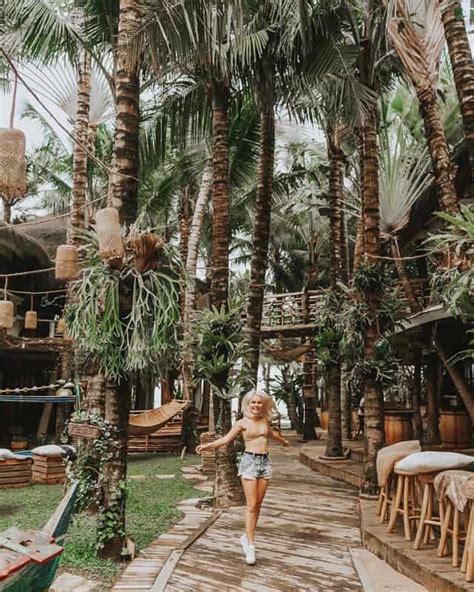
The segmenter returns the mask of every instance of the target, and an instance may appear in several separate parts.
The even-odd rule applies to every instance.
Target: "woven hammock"
[[[291,362],[296,360],[302,355],[310,351],[314,347],[310,344],[305,344],[292,349],[287,350],[279,349],[265,349],[262,353],[275,359],[280,361],[287,362]]]
[[[128,429],[129,435],[148,435],[156,431],[162,427],[172,419],[188,405],[188,401],[174,400],[157,408],[146,411],[129,417],[129,422]]]
[[[24,133],[20,130],[7,128],[0,128],[0,195],[8,202],[12,202],[17,199],[25,196],[27,191],[26,176],[25,137]]]

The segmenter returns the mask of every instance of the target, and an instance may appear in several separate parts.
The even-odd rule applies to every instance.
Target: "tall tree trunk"
[[[294,392],[293,384],[290,378],[288,377],[289,371],[287,366],[281,366],[281,375],[283,384],[287,397],[287,403],[288,415],[290,423],[292,429],[298,432],[299,428],[299,420],[296,406],[296,402]]]
[[[343,158],[338,132],[337,124],[328,127],[326,135],[327,139],[329,168],[330,236],[330,267],[329,282],[333,291],[337,290],[337,282],[343,280],[342,247],[343,228],[342,213]],[[329,364],[326,368],[328,378],[327,383],[327,392],[329,419],[329,424],[326,449],[326,456],[341,457],[343,454],[341,420],[341,365],[339,360],[336,364]]]
[[[379,265],[376,257],[380,255],[379,202],[377,136],[377,106],[373,105],[367,113],[363,128],[363,149],[361,162],[362,182],[361,180],[363,203],[363,219],[365,252],[370,258],[368,264],[373,265]],[[367,493],[375,492],[377,488],[376,459],[378,451],[384,444],[384,425],[383,398],[381,389],[374,376],[367,376],[364,385],[365,452],[364,480],[363,491]],[[375,351],[375,345],[379,337],[378,322],[379,297],[377,293],[363,295],[368,307],[369,322],[364,338],[364,356],[366,360],[374,359]]]
[[[436,89],[432,86],[419,90],[417,88],[417,94],[420,104],[420,110],[424,122],[426,139],[431,158],[434,176],[438,190],[440,205],[443,211],[453,214],[459,212],[459,205],[454,184],[454,170],[450,158],[449,148],[443,127],[437,102]]]
[[[465,136],[469,151],[471,178],[472,182],[474,173],[474,65],[460,0],[442,0],[441,5],[442,20],[451,63],[462,116]]]
[[[341,420],[342,438],[351,439],[352,435],[352,418],[350,394],[347,363],[341,363]]]
[[[139,159],[139,87],[140,62],[135,51],[130,49],[130,42],[139,29],[142,15],[139,0],[120,0],[117,46],[116,103],[116,124],[113,154],[114,169],[111,181],[110,190],[113,205],[118,208],[121,221],[127,228],[135,221],[137,210]],[[106,417],[114,427],[114,437],[111,446],[111,459],[104,470],[103,499],[101,505],[98,532],[99,543],[103,545],[100,551],[102,557],[118,560],[122,558],[121,552],[125,544],[125,511],[126,497],[123,485],[126,481],[127,471],[126,455],[130,401],[129,381],[124,378],[120,384],[109,382],[106,398]],[[107,516],[113,516],[112,527],[107,525]]]
[[[401,258],[401,255],[396,238],[392,236],[391,248],[398,276],[409,305],[410,311],[412,313],[420,312],[421,307],[415,293],[409,276],[406,267],[405,260]]]
[[[362,219],[357,223],[355,242],[354,253],[353,270],[354,272],[358,270],[362,262],[364,254],[364,230],[363,221]]]
[[[248,352],[246,356],[246,383],[249,388],[255,387],[257,383],[259,363],[261,328],[262,314],[265,286],[265,279],[268,263],[268,254],[270,231],[275,143],[275,120],[273,102],[273,93],[267,91],[259,97],[260,115],[260,155],[258,167],[257,187],[253,241],[245,332],[245,339],[248,346]]]
[[[228,112],[229,90],[227,84],[213,79],[211,86],[213,130],[213,189],[212,200],[213,212],[212,217],[211,286],[212,304],[219,309],[228,307],[230,228],[229,221],[230,197],[229,170],[228,122]],[[214,503],[216,507],[227,507],[242,503],[244,498],[240,482],[237,475],[235,447],[231,445],[216,452],[216,475],[214,491]],[[224,400],[214,396],[214,412],[218,420],[218,431],[225,434],[231,427],[231,421],[230,402]]]
[[[422,440],[422,423],[420,410],[421,388],[421,353],[418,349],[415,356],[414,365],[413,390],[412,403],[413,413],[414,411],[413,420],[413,427],[414,439]]]
[[[114,143],[113,164],[114,171],[112,177],[111,191],[112,205],[119,210],[121,222],[128,227],[135,221],[137,213],[137,197],[139,166],[139,131],[140,113],[139,109],[140,97],[140,61],[136,55],[136,48],[131,49],[130,44],[139,30],[142,19],[142,11],[138,0],[120,0],[120,12],[117,42],[117,71],[115,79],[116,87],[116,117]]]
[[[329,457],[339,457],[343,456],[341,422],[341,368],[340,364],[332,364],[327,367],[327,381],[328,403],[329,421],[327,442],[325,455]]]
[[[438,392],[438,381],[437,358],[435,354],[429,354],[426,361],[425,371],[426,375],[426,393],[427,415],[427,425],[426,444],[440,444],[439,419]]]
[[[204,168],[201,180],[199,192],[196,200],[190,230],[186,261],[186,270],[184,302],[183,329],[183,346],[182,369],[185,397],[192,400],[194,391],[194,365],[192,341],[192,326],[194,317],[196,296],[196,277],[198,256],[203,224],[206,211],[209,199],[212,180],[212,163],[209,161]]]
[[[67,233],[68,244],[80,245],[80,234],[85,228],[87,184],[87,164],[88,158],[83,146],[89,146],[89,125],[91,78],[91,57],[89,51],[83,50],[79,63],[77,75],[78,82],[77,86],[78,92],[77,109],[74,130],[76,140],[74,144],[73,163],[72,195],[71,214]]]
[[[182,190],[180,196],[179,219],[179,248],[182,270],[184,271],[186,264],[188,250],[190,226],[190,205],[190,186],[186,185]],[[185,311],[185,302],[186,280],[183,273],[181,276],[179,297],[180,305],[180,315],[181,323],[183,323]]]

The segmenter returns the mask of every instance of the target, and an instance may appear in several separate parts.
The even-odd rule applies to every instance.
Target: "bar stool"
[[[471,479],[465,483],[463,487],[463,492],[467,499],[470,506],[469,518],[467,527],[466,540],[461,567],[461,571],[466,573],[466,581],[470,582],[474,581],[474,479]]]
[[[380,490],[377,508],[377,512],[380,517],[379,522],[382,523],[389,518],[390,508],[396,488],[396,480],[393,471],[396,462],[415,452],[421,451],[421,446],[418,440],[398,442],[379,450],[376,462],[378,483]]]
[[[447,555],[448,542],[451,538],[452,558],[452,564],[455,568],[459,566],[459,544],[466,539],[466,535],[468,522],[468,501],[463,492],[464,484],[474,477],[473,473],[469,471],[459,470],[450,470],[439,473],[434,482],[434,486],[444,514],[444,518],[441,525],[441,535],[437,553],[438,557],[442,557]]]
[[[387,532],[391,533],[395,528],[398,515],[401,515],[403,519],[404,535],[406,540],[412,540],[412,535],[411,522],[417,520],[419,516],[418,511],[416,488],[416,472],[401,470],[395,464],[394,473],[397,483],[395,497],[392,503],[390,518],[387,528]]]
[[[432,530],[434,526],[441,528],[443,520],[444,507],[440,504],[439,507],[439,518],[433,515],[434,503],[436,500],[434,486],[434,481],[439,471],[436,472],[419,474],[417,478],[422,488],[423,494],[421,507],[418,526],[413,548],[417,551],[420,547],[423,540],[424,545],[429,543]]]

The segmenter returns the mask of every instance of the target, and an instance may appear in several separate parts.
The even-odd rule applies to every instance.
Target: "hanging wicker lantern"
[[[13,302],[6,300],[2,300],[4,301],[0,301],[0,328],[7,329],[12,329],[14,324],[14,306]]]
[[[67,281],[76,279],[79,271],[78,250],[76,246],[72,245],[59,245],[56,252],[55,269],[55,278],[59,280],[63,280]]]
[[[27,190],[26,175],[26,160],[25,153],[26,149],[25,134],[20,130],[9,128],[0,128],[0,194],[7,202],[11,202],[26,195]]]
[[[99,246],[99,251],[102,258],[112,265],[121,262],[125,253],[121,235],[121,231],[118,210],[114,208],[105,208],[98,211],[95,216],[96,226],[96,231],[98,236]]]
[[[35,330],[37,327],[37,315],[36,311],[30,310],[26,312],[24,325],[25,329]]]
[[[56,334],[61,335],[63,335],[65,332],[66,327],[65,320],[64,318],[61,318],[57,321],[56,326]]]

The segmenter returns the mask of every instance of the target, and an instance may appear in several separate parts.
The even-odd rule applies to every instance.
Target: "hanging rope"
[[[0,277],[3,278],[16,277],[30,275],[38,274],[48,272],[55,270],[55,266],[50,268],[45,268],[36,270],[20,272],[13,273],[7,274],[0,274]],[[5,290],[6,290],[7,281],[9,280],[6,281]]]
[[[13,90],[12,100],[10,116],[10,129],[13,129],[14,118],[15,114],[16,100],[17,95],[18,77],[16,73],[15,74]]]
[[[76,136],[65,127],[42,101],[34,90],[26,83],[25,79],[21,76],[9,55],[2,46],[0,49],[2,53],[18,79],[26,89],[48,114],[53,120],[73,141],[75,143],[97,164],[102,168],[110,175],[112,174],[137,181],[139,180],[135,177],[115,171],[98,158],[90,151],[88,147],[78,140]]]

